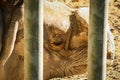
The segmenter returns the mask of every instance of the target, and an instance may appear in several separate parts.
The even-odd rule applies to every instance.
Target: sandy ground
[[[107,65],[107,80],[120,80],[120,48],[119,50],[120,46],[120,0],[110,0],[109,15],[109,23],[111,27],[111,31],[113,32],[115,44],[115,59],[113,65]]]
[[[111,27],[110,27],[112,32],[114,36],[115,46],[115,58],[113,63],[111,66],[111,60],[107,60],[107,80],[120,80],[120,48],[119,50],[120,46],[120,0],[110,0],[109,11],[109,23]],[[56,78],[50,80],[87,80],[87,73],[80,75],[76,75],[63,78]],[[88,6],[88,2],[90,1],[87,0],[81,0],[80,4],[83,6]],[[69,3],[71,4],[68,4],[72,7],[76,5],[76,4]]]

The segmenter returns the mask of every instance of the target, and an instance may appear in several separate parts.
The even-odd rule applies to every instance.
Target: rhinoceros
[[[59,2],[50,2],[46,1],[44,4],[44,79],[47,80],[54,77],[59,77],[75,75],[81,74],[87,72],[87,54],[88,38],[88,34],[89,16],[89,10],[88,6],[87,8],[85,7],[77,9],[72,9],[67,6],[66,5]],[[107,50],[109,54],[110,55],[114,53],[114,43],[112,34],[110,30],[109,26],[107,26],[108,44],[108,48]]]
[[[87,72],[87,55],[88,35],[88,25],[89,25],[88,21],[88,17],[85,18],[82,14],[84,14],[84,12],[80,13],[81,9],[72,9],[65,5],[65,4],[58,2],[51,2],[45,1],[44,4],[44,24],[43,22],[44,28],[44,63],[43,61],[44,67],[44,80],[47,80],[54,77],[61,77],[73,75],[80,74]],[[7,76],[3,79],[6,80],[23,80],[24,78],[24,53],[23,55],[24,41],[23,30],[24,28],[23,11],[22,11],[24,7],[20,6],[23,4],[23,0],[1,0],[0,3],[0,8],[1,6],[0,13],[0,31],[1,29],[0,33],[0,44],[1,48],[0,55],[6,56],[7,54],[7,57],[5,57],[5,61],[0,62],[0,66],[1,70],[3,67],[4,71],[4,75],[2,76]],[[114,46],[113,38],[109,28],[108,26],[108,40],[111,42],[109,46]],[[111,47],[108,52],[113,51],[113,47]],[[0,79],[2,80],[1,76]]]

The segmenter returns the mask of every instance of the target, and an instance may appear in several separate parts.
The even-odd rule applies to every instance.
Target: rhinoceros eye
[[[61,39],[60,35],[55,35],[54,37],[53,35],[54,42],[51,44],[55,44],[53,45],[58,46],[62,44],[63,42],[62,37]]]
[[[57,46],[61,45],[63,43],[61,42],[54,42],[53,44]]]
[[[49,48],[53,50],[61,50],[63,47],[64,49],[65,41],[62,36],[64,36],[59,34],[55,34],[49,39],[50,41]]]

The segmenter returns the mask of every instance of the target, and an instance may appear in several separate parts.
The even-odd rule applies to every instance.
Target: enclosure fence
[[[25,36],[25,73],[25,80],[43,80],[43,8],[44,0],[25,0],[25,28],[24,32]],[[108,4],[108,0],[90,0],[90,21],[88,39],[88,80],[106,80],[106,51],[107,35],[106,30],[108,15],[107,17]]]

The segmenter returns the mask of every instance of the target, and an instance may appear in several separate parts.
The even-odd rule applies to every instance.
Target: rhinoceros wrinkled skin
[[[46,1],[44,5],[44,79],[47,80],[54,77],[60,77],[74,75],[83,73],[87,72],[87,53],[88,37],[88,33],[89,15],[89,8],[87,7],[81,8],[77,10],[72,9],[58,2],[48,2]],[[107,34],[108,38],[107,40],[108,44],[107,46],[108,56],[113,58],[114,50],[114,42],[112,34],[110,31],[110,29],[108,25],[107,27]]]
[[[63,4],[62,4],[58,2],[54,2],[52,3],[46,2],[44,8],[44,45],[44,79],[47,80],[54,77],[60,77],[73,75],[77,74],[81,74],[87,71],[87,50],[88,38],[87,40],[88,32],[88,25],[86,21],[81,17],[77,13],[76,11],[69,8]],[[64,25],[65,23],[66,21],[66,25]],[[50,15],[50,19],[49,17]],[[49,6],[51,7],[48,7]]]

